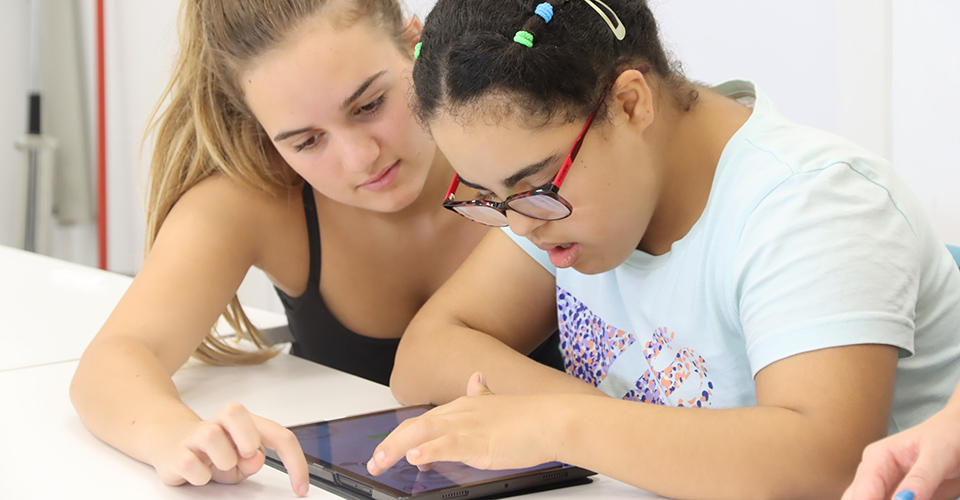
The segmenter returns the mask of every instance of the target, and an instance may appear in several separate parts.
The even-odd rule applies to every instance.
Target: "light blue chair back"
[[[959,267],[960,265],[960,247],[955,246],[951,245],[947,245],[947,247],[950,252],[953,256],[955,260],[958,264]]]

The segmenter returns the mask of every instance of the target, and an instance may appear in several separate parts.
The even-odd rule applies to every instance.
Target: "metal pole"
[[[27,134],[39,137],[41,133],[41,99],[40,95],[41,81],[40,46],[42,15],[42,0],[31,0],[30,57],[30,85],[28,99],[28,119]],[[36,251],[36,239],[38,219],[38,202],[39,180],[39,153],[35,147],[28,147],[28,183],[24,248],[28,251]]]

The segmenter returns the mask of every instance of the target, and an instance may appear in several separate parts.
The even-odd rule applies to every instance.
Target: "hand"
[[[549,416],[553,415],[545,405],[548,399],[553,401],[558,396],[496,396],[490,391],[482,374],[477,372],[470,377],[467,388],[467,396],[433,409],[421,416],[404,421],[378,446],[367,466],[370,474],[379,475],[403,458],[424,470],[433,462],[450,461],[461,462],[478,469],[503,469],[527,467],[555,460],[556,452],[551,445],[557,441],[548,429]]]
[[[890,436],[867,447],[854,480],[843,496],[841,500],[886,500],[891,499],[906,500],[955,499],[960,495],[960,416],[957,411],[942,410],[925,422],[903,432]]]
[[[306,495],[309,488],[307,464],[295,435],[288,429],[274,422],[250,413],[239,403],[230,403],[221,408],[212,419],[192,424],[185,438],[181,438],[175,445],[161,451],[156,459],[150,460],[162,480],[169,485],[191,484],[202,485],[211,481],[230,484],[237,483],[260,470],[265,460],[263,445],[275,449],[288,472],[292,488],[297,495]]]

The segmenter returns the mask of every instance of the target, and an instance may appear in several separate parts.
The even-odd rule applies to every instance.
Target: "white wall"
[[[770,97],[781,113],[796,121],[836,132],[838,128],[837,104],[839,100],[838,4],[838,0],[808,0],[804,2],[774,2],[758,0],[653,0],[651,4],[660,24],[661,35],[667,48],[682,62],[686,74],[689,78],[710,84],[736,78],[752,80]],[[812,31],[819,32],[818,36],[810,36]]]
[[[651,0],[668,47],[683,61],[688,77],[713,84],[729,78],[750,78],[771,96],[780,111],[791,119],[848,137],[895,162],[899,171],[926,203],[943,239],[960,245],[960,121],[960,100],[954,95],[960,81],[960,36],[950,23],[960,18],[960,3],[950,0],[809,0],[805,2],[772,2],[765,0]],[[142,189],[150,145],[138,160],[139,139],[149,112],[166,81],[176,44],[175,24],[178,2],[168,0],[106,1],[109,195],[109,269],[133,274],[139,267],[143,236]],[[0,244],[14,244],[22,226],[21,201],[15,187],[20,181],[16,153],[6,146],[22,133],[25,121],[27,0],[0,1],[0,110]],[[276,300],[261,274],[244,286],[245,300],[277,308]],[[406,3],[423,18],[433,0],[411,0]],[[78,0],[88,25],[92,27],[93,0]]]
[[[960,245],[960,99],[957,92],[960,87],[960,30],[955,29],[960,16],[960,2],[953,0],[893,0],[892,114],[893,160],[901,174],[925,203],[943,239],[950,243]]]

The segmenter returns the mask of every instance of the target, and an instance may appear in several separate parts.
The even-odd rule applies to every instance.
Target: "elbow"
[[[418,337],[417,322],[415,318],[401,338],[397,351],[389,385],[394,398],[403,405],[411,405],[427,403],[426,393],[422,390],[423,386],[421,379],[426,376],[424,359],[429,357],[421,346],[422,342]]]
[[[401,361],[398,349],[398,355],[391,373],[389,384],[390,389],[393,396],[398,402],[404,405],[412,405],[417,404],[416,395],[410,382],[410,377],[408,371]]]
[[[789,467],[793,471],[783,475],[771,474],[754,485],[758,487],[754,492],[753,498],[775,500],[809,500],[825,498],[840,498],[853,480],[859,458],[859,454],[844,450],[829,458],[825,455],[821,455],[816,465]],[[800,474],[795,472],[804,468],[807,472]],[[809,477],[815,477],[816,481],[810,481]]]
[[[84,396],[87,391],[88,384],[86,382],[87,377],[86,372],[85,354],[81,358],[70,382],[68,392],[70,401],[76,412],[82,417],[82,405],[84,400]]]

